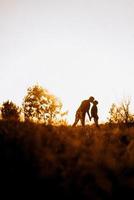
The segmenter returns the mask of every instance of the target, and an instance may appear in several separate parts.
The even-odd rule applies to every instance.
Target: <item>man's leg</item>
[[[76,126],[79,120],[78,118],[75,118],[75,121],[72,126]]]
[[[75,121],[72,126],[76,126],[80,118],[79,117],[79,112],[76,112],[75,119]]]
[[[82,126],[85,126],[85,114],[81,113],[80,119],[81,121]]]

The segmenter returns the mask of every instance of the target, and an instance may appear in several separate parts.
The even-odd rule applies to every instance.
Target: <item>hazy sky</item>
[[[108,111],[112,103],[120,101],[124,97],[130,96],[132,105],[134,105],[134,40],[134,0],[0,0],[0,103],[8,99],[13,100],[16,104],[21,104],[23,98],[26,94],[26,89],[34,84],[38,83],[60,98],[63,103],[65,110],[69,109],[68,119],[73,122],[75,112],[82,99],[86,99],[91,95],[95,97],[99,102],[99,110],[100,120],[105,120],[108,115]]]

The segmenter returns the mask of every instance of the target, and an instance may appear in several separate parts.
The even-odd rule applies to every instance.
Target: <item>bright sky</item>
[[[100,120],[106,120],[110,106],[114,102],[118,102],[124,97],[131,97],[131,104],[134,104],[134,39],[134,0],[0,0],[0,103],[9,99],[20,105],[28,87],[38,83],[61,99],[65,110],[69,110],[68,119],[72,124],[74,118],[75,112],[82,100],[87,98],[92,95],[99,101],[98,105]]]

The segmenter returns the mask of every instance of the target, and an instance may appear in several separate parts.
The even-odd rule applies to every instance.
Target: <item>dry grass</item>
[[[23,194],[27,191],[31,195],[35,194],[42,195],[46,198],[51,199],[53,195],[57,198],[62,199],[68,199],[72,198],[85,200],[84,199],[98,200],[113,199],[119,198],[128,199],[130,194],[134,199],[134,128],[125,128],[121,129],[117,127],[108,127],[107,125],[103,125],[98,129],[88,126],[84,128],[80,127],[63,127],[65,126],[57,127],[40,125],[29,123],[22,123],[11,121],[0,121],[0,183],[4,186],[1,188],[9,190],[14,188],[14,194],[17,189]]]

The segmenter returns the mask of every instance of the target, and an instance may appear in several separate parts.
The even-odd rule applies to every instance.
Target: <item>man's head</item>
[[[92,96],[90,96],[89,99],[90,102],[93,102],[94,101],[94,97]]]

